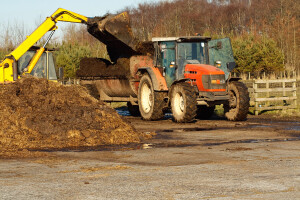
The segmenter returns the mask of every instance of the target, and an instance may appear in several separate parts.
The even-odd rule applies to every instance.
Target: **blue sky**
[[[1,8],[0,17],[1,21],[16,20],[18,21],[23,20],[27,25],[34,24],[34,21],[42,17],[46,17],[50,15],[58,8],[64,8],[71,11],[84,15],[88,17],[92,17],[98,15],[103,15],[108,12],[112,13],[117,11],[128,6],[136,7],[139,3],[148,2],[156,2],[160,0],[48,0],[50,1],[44,0],[1,0]]]
[[[148,2],[153,2],[164,1],[162,0],[48,0],[0,0],[1,5],[0,20],[0,26],[5,27],[8,23],[15,24],[23,24],[26,28],[26,32],[32,32],[46,17],[51,15],[58,8],[63,8],[77,13],[88,17],[101,16],[107,13],[107,12],[114,13],[128,6],[131,7],[137,7],[139,3]],[[62,25],[62,22],[58,24],[58,28],[62,28],[66,25]]]

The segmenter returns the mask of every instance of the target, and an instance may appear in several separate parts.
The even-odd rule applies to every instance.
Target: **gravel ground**
[[[12,159],[0,160],[0,199],[171,199],[231,199],[300,199],[300,133],[299,129],[300,123],[296,121],[278,121],[263,119],[251,118],[245,122],[229,122],[222,119],[199,121],[189,124],[176,124],[169,119],[158,122],[148,122],[142,121],[138,118],[126,117],[138,130],[146,132],[156,131],[157,136],[141,145],[102,150],[86,151],[64,151],[50,152],[44,157],[25,159]]]

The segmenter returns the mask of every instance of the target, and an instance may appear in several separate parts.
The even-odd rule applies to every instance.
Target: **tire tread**
[[[232,84],[236,87],[236,88],[239,93],[239,97],[238,102],[239,102],[238,109],[235,113],[230,113],[230,109],[228,105],[225,106],[225,115],[228,120],[233,121],[243,121],[247,119],[247,115],[249,110],[250,103],[249,103],[250,101],[248,89],[244,83],[237,81],[233,81],[229,83]]]

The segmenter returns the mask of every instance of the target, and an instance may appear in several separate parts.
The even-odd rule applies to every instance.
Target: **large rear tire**
[[[163,118],[164,116],[163,109],[165,105],[164,99],[165,93],[161,92],[155,92],[153,86],[152,81],[149,75],[144,75],[141,79],[139,84],[138,97],[139,110],[141,115],[144,120],[158,120]]]
[[[131,115],[132,116],[136,116],[134,117],[140,116],[139,106],[137,105],[132,105],[132,103],[131,102],[127,102],[127,104],[128,110]]]
[[[196,94],[194,88],[189,84],[185,82],[175,84],[171,90],[171,108],[174,120],[174,121],[184,123],[193,121],[196,116],[197,105]]]
[[[236,81],[231,81],[228,86],[229,98],[229,102],[226,104],[224,104],[224,110],[225,116],[228,120],[233,121],[242,121],[246,120],[249,109],[249,101],[250,101],[248,89],[245,85],[244,83]]]

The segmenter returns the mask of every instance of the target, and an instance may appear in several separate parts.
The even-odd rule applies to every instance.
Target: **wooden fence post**
[[[259,113],[258,109],[257,111],[258,105],[258,100],[257,102],[258,94],[256,90],[257,90],[257,84],[255,79],[253,83],[254,94],[255,108],[255,115],[257,116]]]
[[[297,108],[297,90],[296,86],[297,80],[295,79],[296,80],[292,83],[293,93],[294,101],[293,99],[294,103],[294,107]]]
[[[269,93],[270,83],[268,79],[266,82],[266,89],[268,89],[267,94],[267,98],[270,98],[270,91]],[[269,106],[270,104],[270,103],[268,100],[266,103],[266,106]]]
[[[283,93],[283,97],[287,96],[286,95],[285,87],[286,85],[284,81],[282,83]]]

